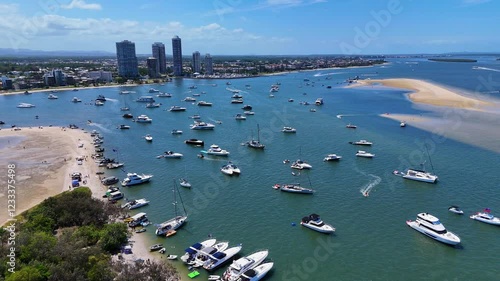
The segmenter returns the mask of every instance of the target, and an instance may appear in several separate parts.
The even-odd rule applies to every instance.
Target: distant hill
[[[115,56],[115,54],[110,52],[100,51],[62,51],[64,50],[56,51],[48,51],[25,49],[20,49],[0,48],[0,56],[7,57],[5,56],[12,57],[62,57],[60,56],[67,57],[75,57],[79,56],[90,57],[111,56]]]

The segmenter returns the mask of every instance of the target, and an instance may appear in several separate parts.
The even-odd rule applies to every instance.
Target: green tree
[[[89,256],[89,263],[90,269],[87,274],[88,281],[112,281],[116,275],[109,269],[110,261],[109,256],[103,255],[98,256]]]
[[[24,267],[10,275],[4,280],[7,281],[44,281],[45,279],[43,275],[41,274],[37,268],[29,266],[24,266]]]
[[[127,242],[127,228],[126,224],[122,223],[114,223],[110,224],[106,224],[102,232],[100,243],[103,250],[113,253],[118,251],[122,245]]]
[[[52,234],[44,232],[37,232],[30,235],[28,242],[20,247],[21,251],[19,257],[22,262],[27,263],[36,260],[43,262],[54,262],[57,260],[57,256],[53,250],[57,243],[57,239]]]

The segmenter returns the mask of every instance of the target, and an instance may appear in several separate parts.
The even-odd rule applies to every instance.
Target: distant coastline
[[[427,59],[430,61],[443,62],[463,62],[467,63],[472,62],[477,62],[477,60],[473,59],[454,58],[453,58],[431,58]]]

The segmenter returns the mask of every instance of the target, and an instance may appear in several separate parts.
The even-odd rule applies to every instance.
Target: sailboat
[[[265,147],[265,145],[260,142],[260,128],[258,124],[257,123],[258,135],[258,139],[256,140],[253,139],[247,142],[248,147],[259,149],[264,149]]]
[[[422,169],[416,169],[408,168],[405,172],[401,173],[403,178],[412,180],[430,183],[436,183],[438,179],[438,176],[430,172],[427,172],[424,167],[425,161],[421,164]],[[426,150],[430,161],[430,156],[426,146]],[[433,170],[432,162],[430,162],[432,169]]]
[[[176,192],[178,192],[177,186],[176,184],[176,180],[174,179],[173,197],[174,199],[173,203],[175,212],[175,217],[164,222],[158,225],[155,233],[159,236],[166,236],[168,237],[175,234],[177,229],[179,228],[186,222],[187,218],[187,214],[181,197],[179,193],[179,198],[183,207],[184,215],[178,215],[177,210]]]

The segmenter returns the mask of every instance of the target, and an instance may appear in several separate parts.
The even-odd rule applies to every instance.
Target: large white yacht
[[[127,176],[121,183],[122,186],[131,186],[140,184],[144,183],[149,182],[153,175],[148,175],[142,174],[144,175],[139,175],[135,173],[127,173]]]
[[[335,232],[335,228],[328,224],[326,224],[320,219],[319,215],[315,214],[310,215],[302,218],[301,222],[300,223],[301,225],[316,231],[323,233],[331,233]]]
[[[210,123],[202,122],[196,122],[189,127],[193,130],[213,130],[215,127],[215,125]]]
[[[35,107],[35,105],[27,103],[20,103],[16,106],[19,108],[31,108]]]
[[[359,157],[370,158],[372,158],[376,155],[365,151],[359,150],[355,155]]]
[[[216,242],[216,239],[209,239],[202,242],[196,243],[185,249],[185,253],[182,257],[181,255],[181,260],[186,263],[195,258],[199,251],[200,251],[208,247],[212,247]]]
[[[430,214],[426,213],[419,213],[415,221],[410,220],[406,221],[407,225],[421,233],[427,236],[443,243],[452,245],[456,245],[460,243],[460,238],[452,232],[447,231],[443,224],[439,220],[438,218]]]
[[[136,119],[135,121],[139,123],[151,123],[152,121],[153,120],[146,115],[139,115]]]
[[[174,112],[186,111],[186,108],[185,107],[177,106],[173,105],[175,106],[172,106],[169,110],[169,111]]]
[[[341,159],[343,157],[335,154],[329,154],[322,160],[325,161],[337,161]]]
[[[241,251],[242,247],[240,244],[239,246],[233,247],[220,252],[217,252],[211,255],[209,255],[209,259],[203,266],[206,270],[210,271],[214,270],[226,262],[230,260],[230,259]]]
[[[427,172],[423,170],[413,169],[407,169],[405,174],[404,172],[402,178],[418,181],[430,183],[434,183],[438,180],[437,176],[431,173]]]
[[[48,97],[48,99],[58,99],[58,96],[57,96],[53,94],[49,94]]]
[[[177,152],[169,151],[165,151],[164,154],[160,155],[159,154],[156,158],[160,159],[161,158],[171,158],[178,159],[183,157],[183,154]]]
[[[233,262],[224,273],[222,276],[222,281],[235,281],[245,272],[258,266],[268,255],[268,250],[262,250],[264,251],[259,251],[245,257],[243,257],[234,261]]]
[[[499,225],[500,227],[500,218],[494,216],[490,214],[490,210],[489,209],[485,209],[483,212],[479,212],[475,214],[470,216],[470,218],[478,221],[494,225]]]
[[[216,253],[217,252],[223,251],[227,249],[229,245],[229,242],[223,241],[224,242],[219,242],[215,245],[206,247],[200,250],[199,252],[186,262],[187,264],[192,266],[195,267],[200,267],[204,265],[209,259],[209,256]]]
[[[355,145],[360,145],[371,146],[373,143],[366,140],[360,140],[359,141],[351,142],[348,143]]]
[[[264,263],[258,266],[243,273],[237,280],[238,281],[257,281],[262,279],[272,268],[274,264],[273,262],[267,262],[269,263]]]
[[[292,163],[291,168],[302,170],[303,169],[312,169],[312,165],[311,165],[306,162],[299,159]]]
[[[130,210],[136,209],[144,206],[148,205],[150,201],[149,201],[144,198],[140,199],[129,201],[120,207],[124,208],[128,208]]]
[[[213,144],[212,144],[208,150],[206,152],[207,154],[219,156],[227,156],[231,153],[229,151],[222,149],[217,145]]]

